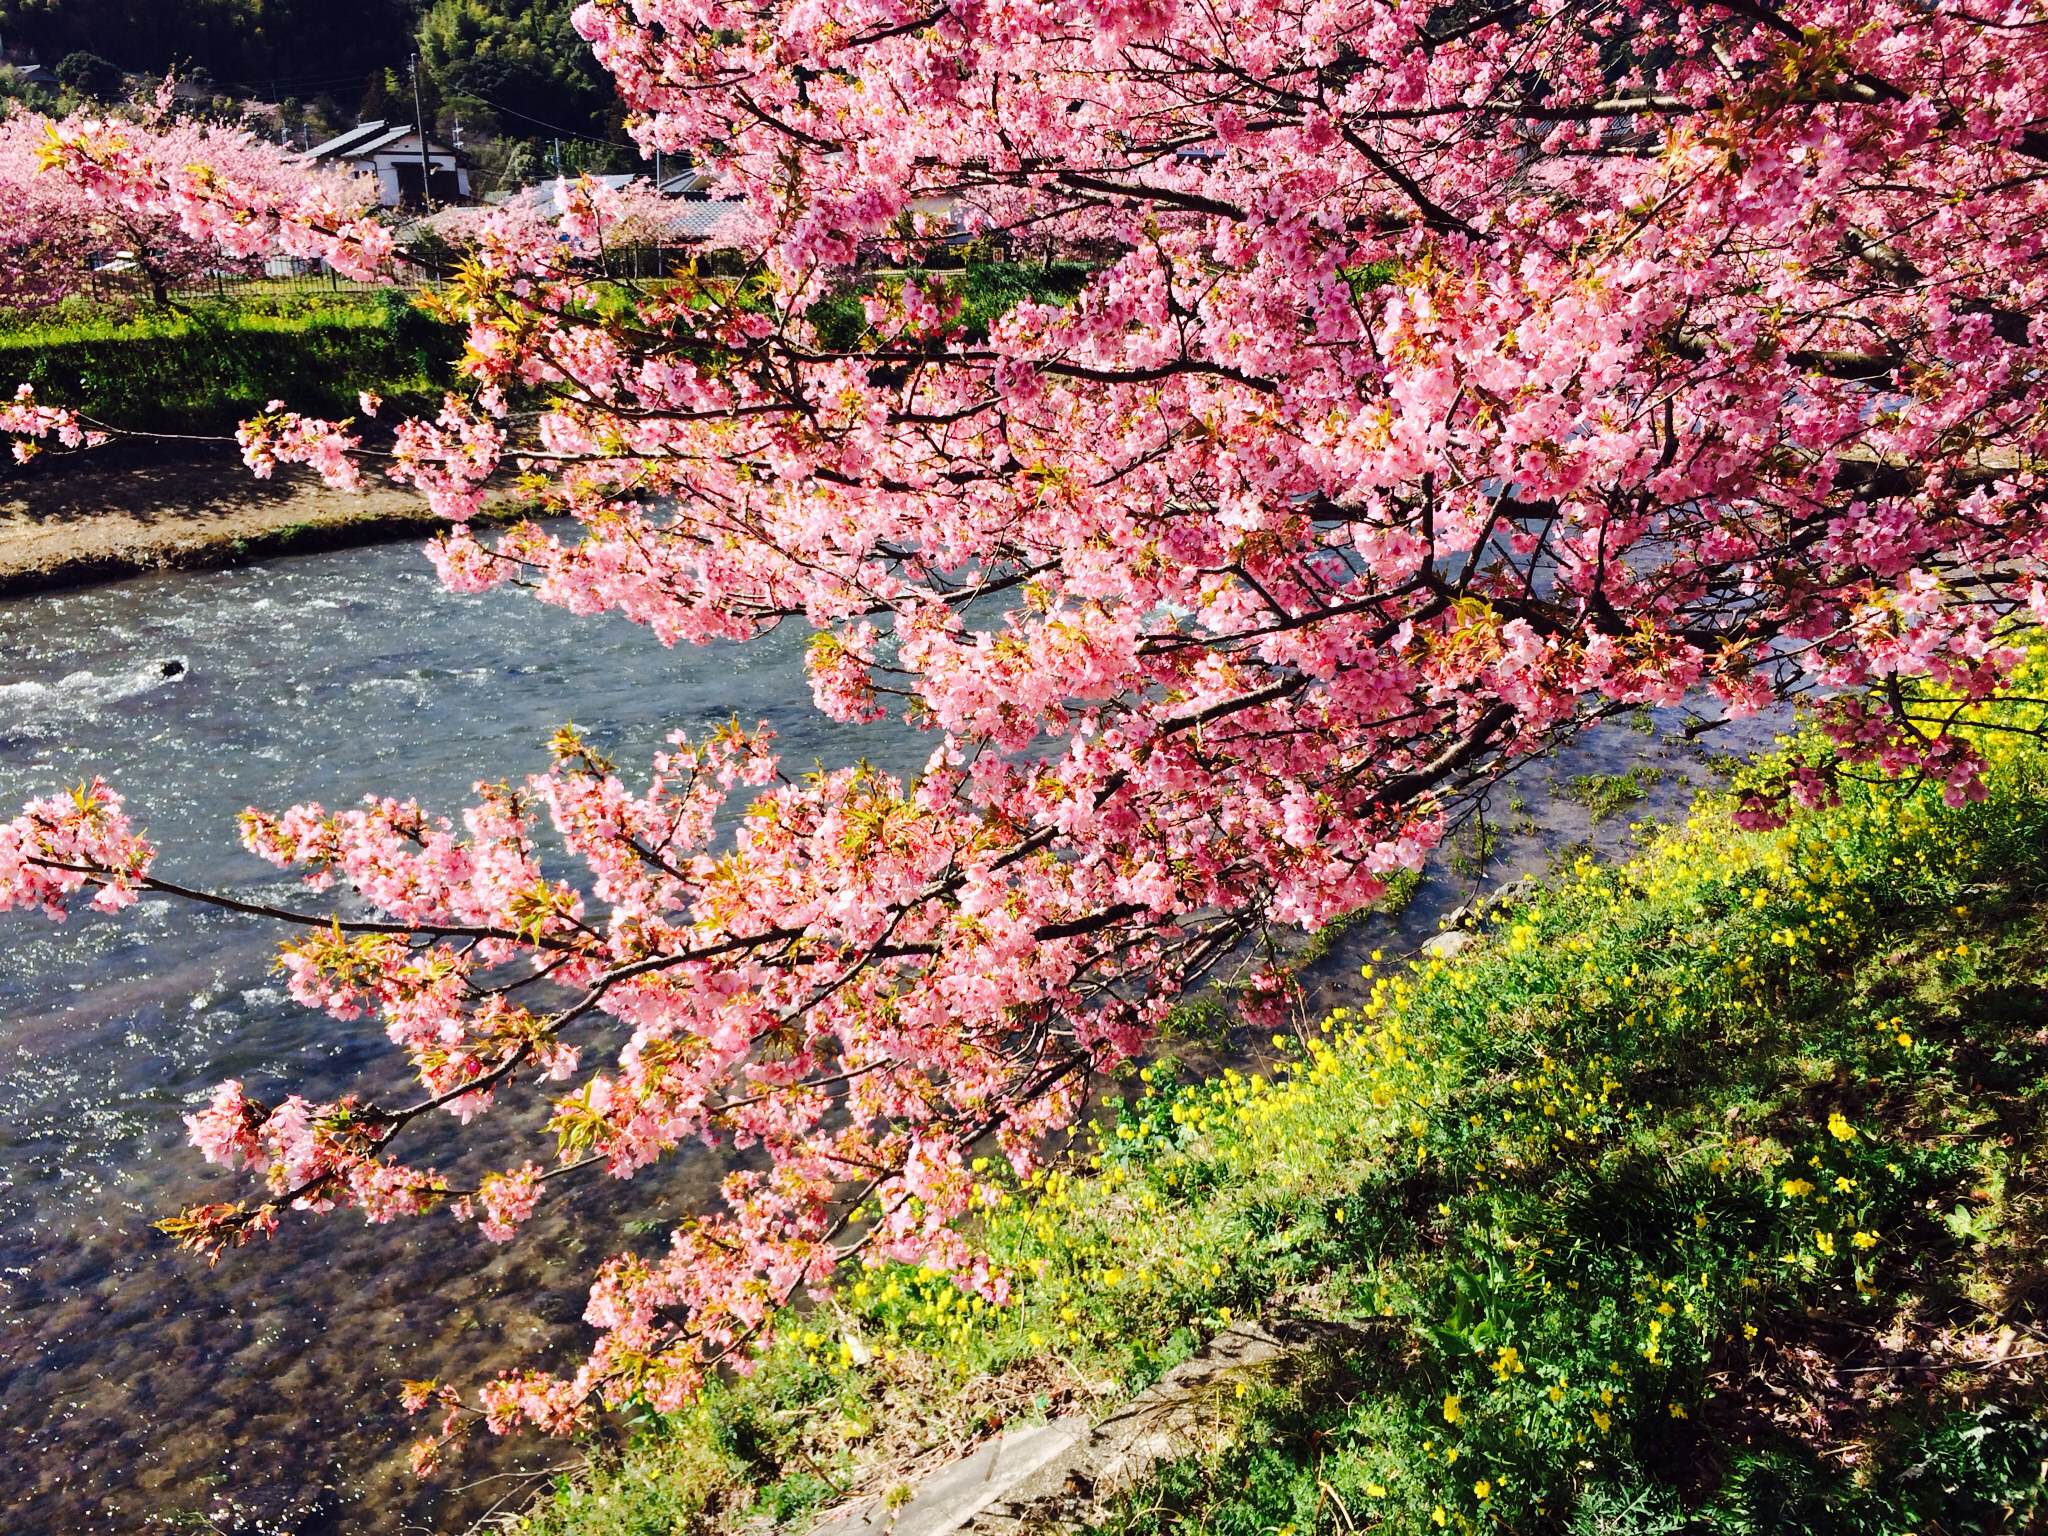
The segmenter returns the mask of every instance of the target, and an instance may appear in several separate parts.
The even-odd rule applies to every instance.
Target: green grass
[[[985,340],[990,325],[1026,300],[1064,304],[1071,302],[1099,269],[1095,264],[1061,259],[1050,263],[1020,262],[973,263],[957,271],[940,271],[914,274],[927,283],[941,285],[961,299],[961,320],[970,339]],[[873,341],[862,306],[862,295],[877,286],[900,290],[903,274],[882,274],[827,299],[808,312],[824,346],[839,350],[855,350]]]
[[[1452,873],[1461,879],[1476,880],[1484,875],[1501,841],[1501,834],[1497,826],[1482,818],[1474,818],[1455,830],[1446,841],[1448,863]]]
[[[1458,959],[1388,968],[1302,1048],[1277,1036],[1278,1070],[1181,1083],[1168,1066],[1146,1068],[1075,1165],[1021,1188],[985,1216],[980,1240],[1018,1288],[1002,1310],[962,1298],[943,1276],[895,1265],[860,1274],[785,1329],[752,1378],[717,1385],[692,1414],[631,1445],[588,1489],[660,1489],[663,1525],[578,1523],[594,1492],[567,1482],[527,1528],[552,1535],[729,1528],[752,1514],[792,1518],[837,1487],[894,1488],[911,1451],[1049,1413],[1102,1410],[1158,1377],[1235,1317],[1294,1313],[1359,1324],[1362,1339],[1289,1387],[1248,1391],[1207,1456],[1170,1465],[1104,1526],[1122,1536],[1181,1530],[1284,1536],[1316,1530],[1814,1533],[1992,1532],[2048,1518],[2042,1361],[2048,1351],[2047,1190],[2038,1173],[2048,1140],[2048,757],[2024,737],[1990,734],[1991,798],[1956,810],[1925,787],[1846,785],[1843,801],[1768,834],[1737,830],[1723,794],[1618,869],[1579,860],[1526,905],[1495,914],[1486,943]],[[696,1445],[687,1479],[651,1478],[647,1456]]]
[[[984,261],[970,258],[961,269],[913,273],[925,282],[939,285],[960,299],[963,328],[970,341],[985,340],[992,324],[1025,301],[1070,305],[1101,269],[1100,263],[1072,259]],[[873,340],[861,304],[862,295],[879,286],[900,289],[905,273],[878,274],[826,299],[808,313],[824,345],[838,350],[855,350]],[[1391,281],[1400,271],[1397,263],[1381,262],[1345,271],[1344,276],[1360,296]]]
[[[436,403],[460,351],[460,333],[414,308],[401,293],[385,290],[314,294],[286,291],[245,295],[227,303],[202,302],[180,310],[97,311],[68,305],[0,327],[0,381],[33,384],[40,402],[78,409],[97,421],[137,431],[217,433],[227,431],[277,398],[311,415],[355,416],[358,391],[375,390],[401,409]]]
[[[426,314],[397,291],[344,284],[332,291],[250,282],[233,285],[228,298],[190,297],[171,309],[99,307],[79,299],[45,310],[0,316],[0,382],[34,384],[39,401],[80,410],[96,421],[136,431],[221,433],[278,399],[306,413],[340,418],[355,414],[357,392],[373,389],[400,411],[435,408],[462,348],[459,330]],[[985,338],[990,324],[1025,299],[1069,303],[1097,269],[1084,262],[984,263],[922,276],[958,291],[969,336]],[[827,345],[852,349],[872,343],[859,297],[872,285],[900,285],[903,274],[877,274],[811,311]],[[661,292],[662,285],[597,284],[591,295],[590,312],[605,319],[629,319],[643,292]]]
[[[1586,806],[1593,821],[1598,823],[1647,798],[1651,789],[1665,778],[1665,770],[1655,765],[1638,764],[1621,773],[1594,773],[1574,777],[1560,791],[1566,798]],[[1647,719],[1645,715],[1637,714],[1630,719]]]
[[[629,1457],[576,1478],[563,1478],[520,1527],[529,1536],[666,1536],[691,1529],[719,1485],[732,1479],[733,1466],[699,1420],[684,1420],[670,1428],[650,1423],[636,1439]]]
[[[113,305],[79,294],[44,308],[0,311],[0,342],[50,345],[81,341],[131,339],[181,334],[195,326],[267,326],[346,314],[372,322],[382,319],[398,292],[384,285],[343,282],[318,287],[290,280],[234,279],[219,292],[203,289],[175,294],[170,308],[158,308],[139,300]]]

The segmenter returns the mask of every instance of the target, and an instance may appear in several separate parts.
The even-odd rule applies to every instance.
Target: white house
[[[415,125],[372,120],[305,151],[298,158],[302,164],[335,163],[376,178],[381,206],[416,208],[422,206],[422,138]],[[436,206],[466,202],[470,196],[469,171],[453,150],[429,138],[425,144],[426,188]]]

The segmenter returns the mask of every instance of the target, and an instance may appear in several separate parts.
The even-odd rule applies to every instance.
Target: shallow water
[[[11,915],[0,970],[0,1041],[11,1067],[0,1081],[0,1506],[7,1531],[131,1530],[144,1517],[203,1511],[222,1529],[390,1529],[399,1513],[442,1523],[477,1511],[503,1484],[435,1504],[392,1465],[408,1429],[391,1396],[398,1377],[484,1375],[537,1343],[569,1349],[583,1333],[574,1283],[587,1264],[576,1229],[616,1232],[619,1217],[672,1213],[703,1197],[709,1172],[690,1161],[558,1208],[510,1250],[493,1250],[443,1218],[370,1230],[350,1219],[314,1222],[206,1265],[173,1252],[148,1221],[195,1198],[232,1198],[241,1181],[211,1174],[183,1147],[180,1117],[220,1079],[239,1075],[262,1097],[288,1084],[322,1095],[390,1061],[381,1039],[291,1006],[268,972],[275,933],[260,922],[150,903],[112,920],[81,913],[61,928]],[[279,896],[293,888],[237,847],[233,818],[242,807],[393,792],[456,811],[473,781],[542,767],[548,733],[570,719],[626,764],[644,763],[671,728],[699,729],[736,713],[774,724],[792,766],[864,754],[900,773],[916,769],[930,743],[898,727],[849,732],[812,711],[794,631],[747,646],[666,652],[635,625],[578,619],[511,592],[464,599],[443,593],[412,546],[271,561],[231,572],[159,575],[0,606],[0,805],[102,773],[121,787],[166,854],[159,871],[198,884]],[[534,1310],[517,1293],[549,1279],[564,1287]],[[526,1446],[526,1462],[560,1461],[559,1448]],[[467,1479],[508,1457],[463,1464]]]
[[[391,1065],[382,1037],[292,1007],[267,973],[275,931],[256,921],[147,903],[115,920],[81,914],[61,928],[13,916],[0,929],[0,1042],[9,1064],[0,1095],[0,1530],[45,1533],[121,1530],[197,1513],[219,1532],[450,1529],[529,1485],[517,1474],[563,1460],[559,1446],[501,1443],[458,1464],[463,1489],[411,1483],[398,1455],[410,1433],[393,1395],[402,1376],[473,1380],[541,1351],[565,1362],[582,1339],[580,1284],[627,1220],[677,1215],[705,1197],[716,1170],[702,1157],[549,1203],[510,1248],[493,1249],[443,1217],[372,1230],[349,1218],[299,1223],[208,1268],[151,1232],[149,1221],[186,1202],[243,1193],[184,1148],[180,1117],[223,1077],[242,1077],[260,1098],[291,1088],[321,1096]],[[442,592],[415,548],[395,546],[276,560],[224,573],[172,573],[0,605],[0,806],[101,773],[121,787],[166,854],[159,872],[188,882],[277,897],[291,888],[237,847],[233,818],[242,807],[390,792],[458,810],[473,779],[538,769],[550,731],[570,719],[632,771],[673,728],[697,729],[735,714],[772,723],[790,768],[864,755],[899,774],[916,770],[931,742],[895,724],[851,731],[814,713],[800,669],[803,635],[791,630],[749,646],[667,652],[634,625],[573,617],[509,592],[462,599]],[[1319,1003],[1352,997],[1362,951],[1413,947],[1468,890],[1541,866],[1577,842],[1618,847],[1630,818],[1680,807],[1705,775],[1699,750],[1614,728],[1523,774],[1494,804],[1504,838],[1484,870],[1440,868],[1401,918],[1356,930],[1316,972]],[[1600,826],[1558,786],[1644,760],[1664,769],[1648,800]]]

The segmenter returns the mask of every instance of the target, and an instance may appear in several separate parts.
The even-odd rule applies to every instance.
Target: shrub
[[[435,396],[448,382],[461,345],[459,331],[423,314],[396,292],[197,306],[174,314],[113,317],[66,307],[49,323],[0,332],[0,371],[34,386],[37,398],[134,431],[223,432],[283,395],[311,414],[341,417],[357,414],[357,391],[373,390],[392,400]]]
[[[126,78],[120,68],[108,59],[86,50],[77,50],[66,55],[56,66],[55,75],[60,84],[78,94],[102,100],[113,100],[122,94]]]

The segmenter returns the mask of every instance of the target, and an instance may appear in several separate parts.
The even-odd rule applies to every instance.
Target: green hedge
[[[959,295],[962,303],[962,322],[970,339],[986,339],[990,325],[1025,300],[1069,304],[1101,269],[1095,264],[1063,259],[1054,263],[1010,262],[975,263],[959,270],[918,273],[924,281],[941,283]],[[857,349],[870,337],[861,298],[876,283],[893,290],[901,285],[903,274],[891,273],[865,279],[815,306],[808,315],[826,346],[838,349]]]
[[[400,404],[437,398],[462,348],[460,331],[419,311],[397,293],[346,296],[320,308],[279,314],[229,305],[124,321],[95,320],[0,333],[0,385],[33,384],[39,401],[80,410],[94,420],[136,431],[224,433],[277,398],[306,413],[339,417],[358,414],[357,392],[371,389]]]

